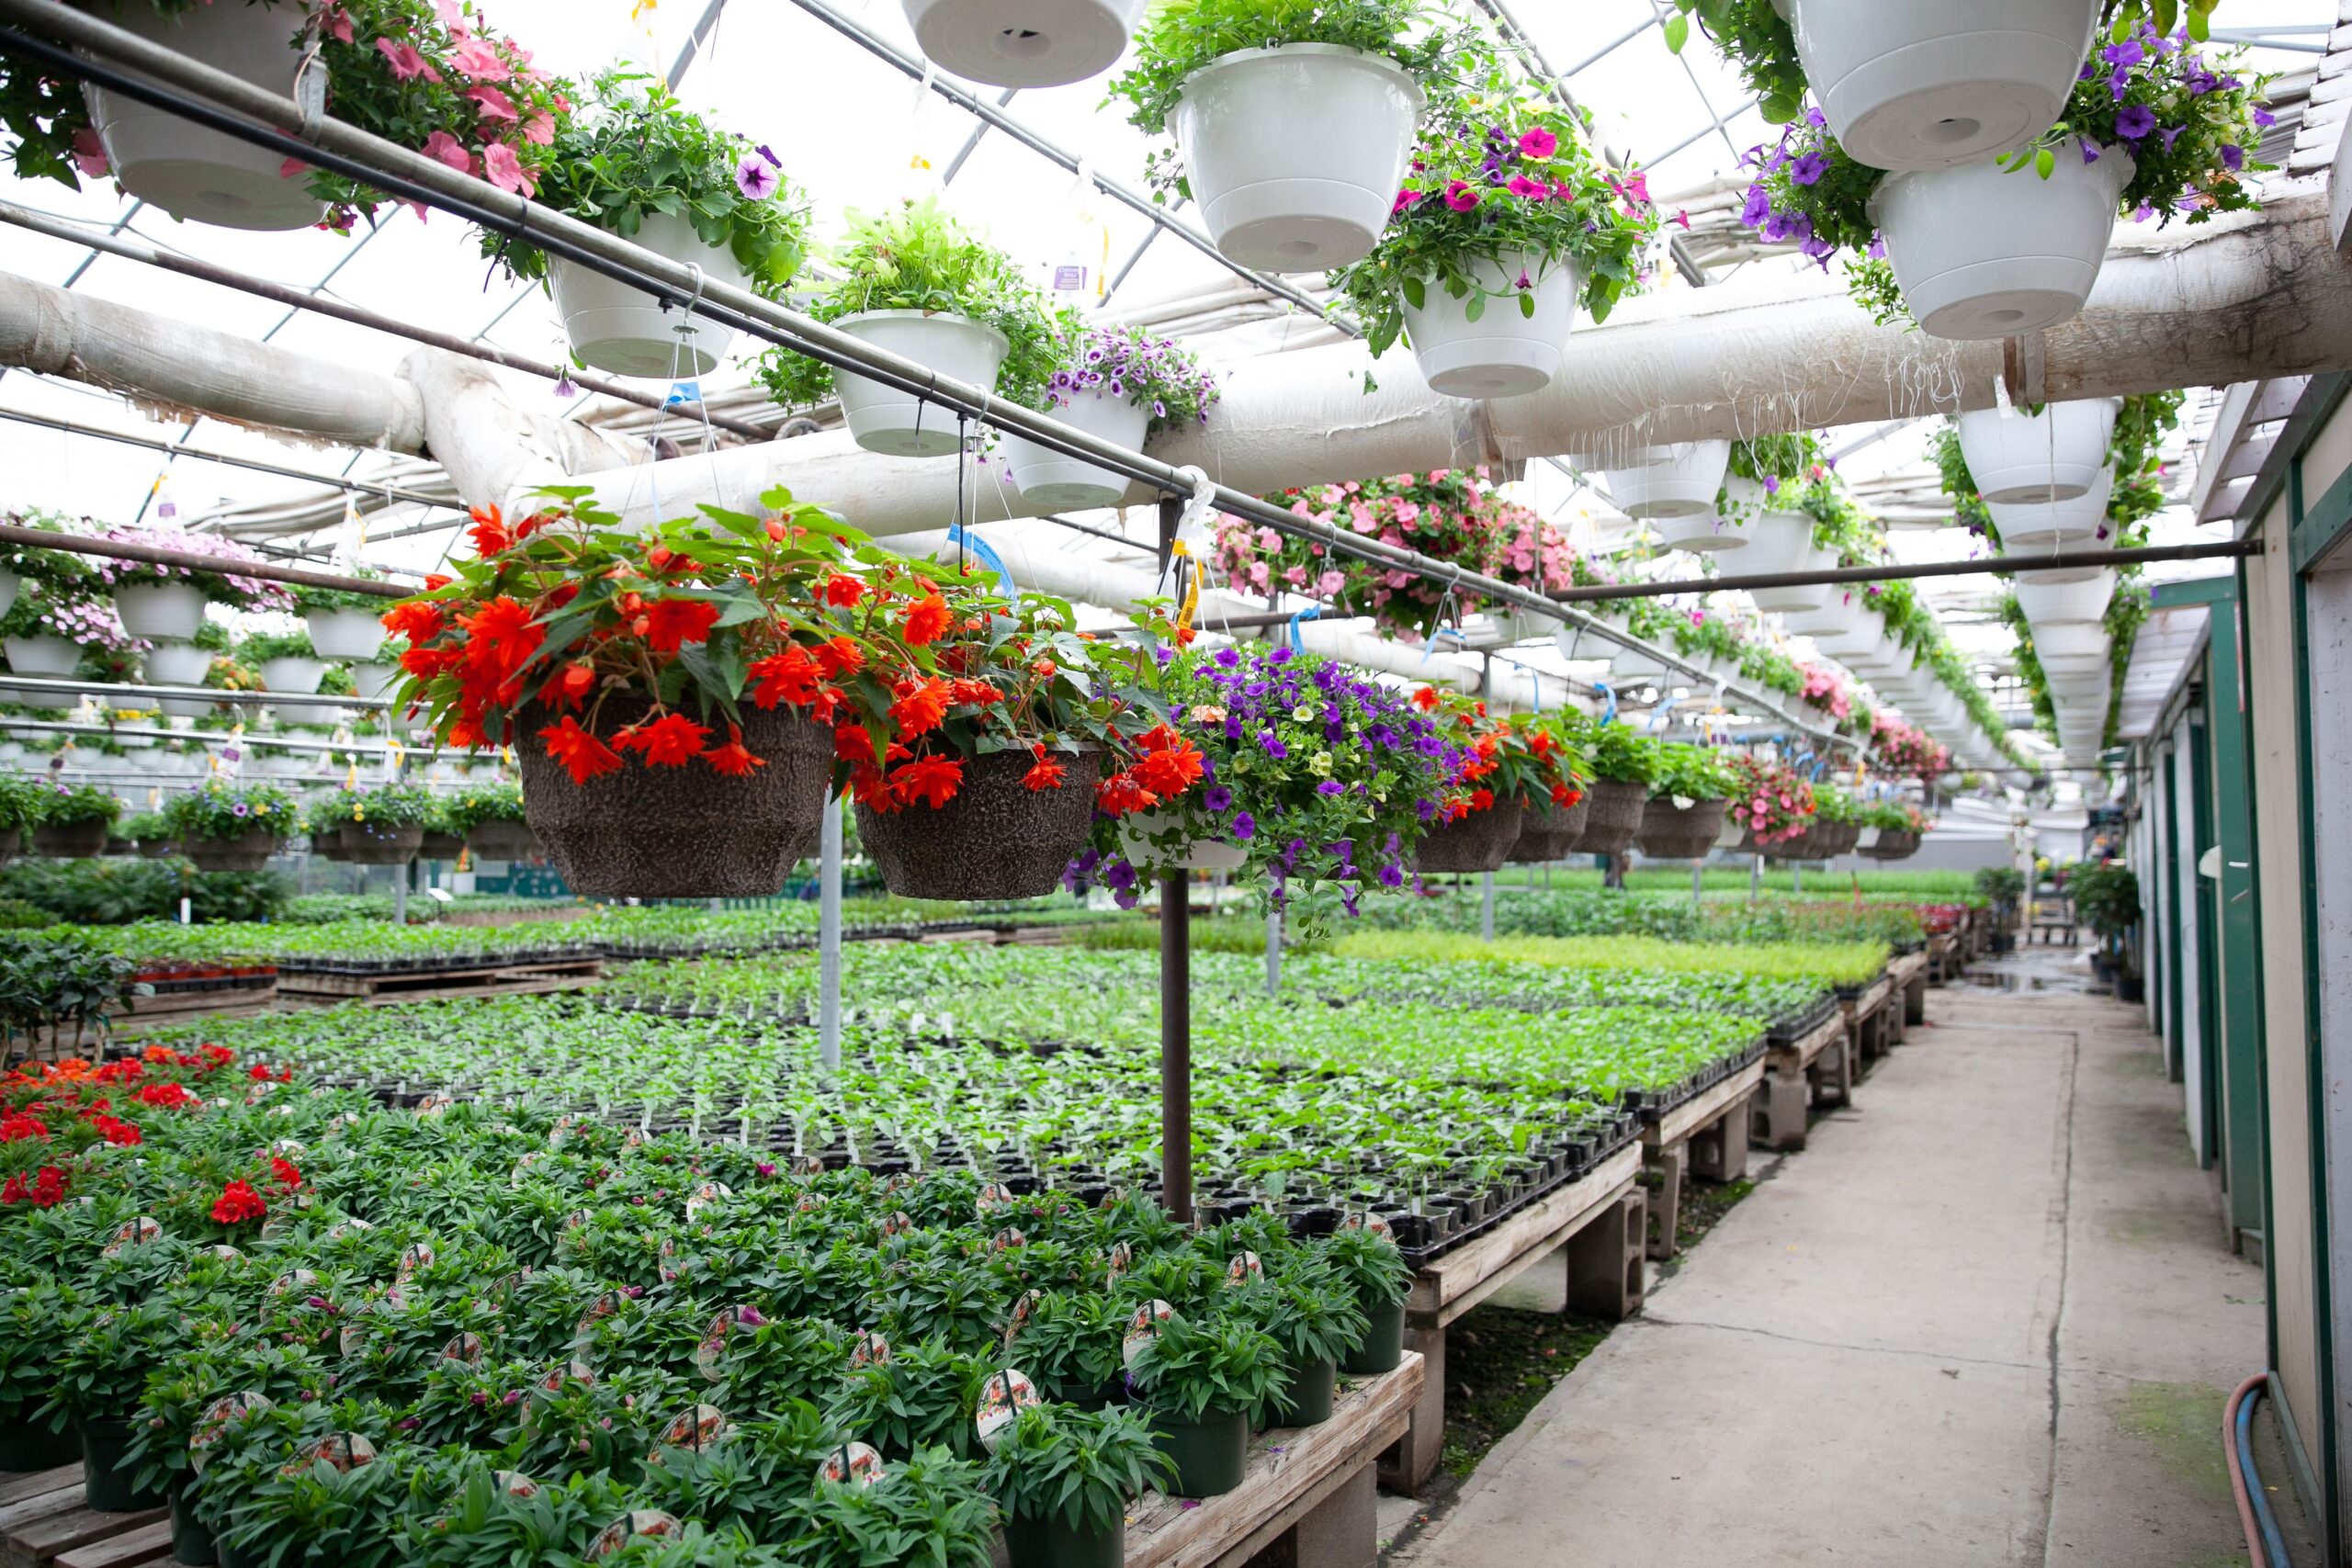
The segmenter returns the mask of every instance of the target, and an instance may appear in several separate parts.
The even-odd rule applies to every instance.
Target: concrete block
[[[1374,1568],[1378,1559],[1378,1528],[1374,1467],[1366,1462],[1264,1552],[1252,1561],[1251,1568]]]
[[[1693,1133],[1689,1142],[1690,1173],[1711,1181],[1728,1182],[1740,1179],[1746,1168],[1748,1144],[1747,1110],[1749,1100],[1743,1100],[1727,1108],[1724,1115],[1714,1122]]]
[[[1850,1032],[1847,1037],[1827,1046],[1807,1071],[1816,1104],[1826,1107],[1843,1107],[1851,1104],[1854,1078],[1855,1048]]]
[[[1806,1147],[1809,1083],[1802,1070],[1783,1074],[1767,1074],[1749,1103],[1750,1138],[1756,1146],[1777,1152],[1793,1152]]]
[[[1424,1381],[1405,1437],[1380,1457],[1378,1472],[1378,1486],[1390,1492],[1415,1493],[1434,1474],[1442,1456],[1444,1424],[1445,1328],[1419,1329],[1408,1323],[1404,1347],[1424,1358]]]
[[[1677,1249],[1676,1235],[1682,1184],[1689,1159],[1688,1145],[1678,1145],[1654,1152],[1645,1173],[1650,1187],[1647,1254],[1650,1258],[1662,1261],[1675,1257]]]
[[[1613,1321],[1622,1321],[1640,1310],[1645,1295],[1647,1241],[1646,1233],[1647,1194],[1637,1185],[1600,1213],[1566,1244],[1566,1307]]]
[[[1904,999],[1904,1016],[1906,1025],[1923,1025],[1926,1021],[1927,975],[1924,967],[1919,974],[1915,976],[1905,989]]]

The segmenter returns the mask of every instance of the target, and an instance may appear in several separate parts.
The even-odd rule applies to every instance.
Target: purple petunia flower
[[[735,173],[735,182],[739,190],[747,199],[755,201],[765,200],[775,193],[781,180],[775,166],[755,152],[745,156],[738,164]]]
[[[1252,839],[1256,831],[1256,821],[1251,814],[1245,811],[1237,815],[1230,825],[1234,840],[1245,842]]]
[[[2127,106],[2118,113],[2116,126],[2117,133],[2128,141],[2141,141],[2156,128],[2156,117],[2153,110],[2143,105],[2134,104]]]
[[[1345,786],[1337,780],[1327,779],[1320,782],[1317,786],[1317,794],[1323,796],[1335,796],[1344,793]]]
[[[2242,148],[2234,144],[2224,144],[2220,150],[2220,155],[2224,165],[2232,171],[2239,171],[2243,169],[2245,162],[2245,153]]]
[[[1219,668],[1229,671],[1238,667],[1242,660],[1238,649],[1228,647],[1217,650],[1213,656],[1213,660]]]
[[[1828,162],[1826,155],[1818,152],[1809,152],[1793,160],[1790,167],[1790,175],[1792,182],[1800,186],[1810,186],[1817,183],[1827,171]]]
[[[1216,813],[1222,813],[1230,808],[1233,799],[1232,790],[1226,786],[1219,784],[1209,787],[1204,792],[1203,804],[1207,810]]]

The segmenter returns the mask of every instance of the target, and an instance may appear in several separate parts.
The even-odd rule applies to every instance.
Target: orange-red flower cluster
[[[265,1217],[267,1212],[266,1200],[249,1183],[241,1179],[229,1181],[209,1210],[210,1217],[216,1222],[228,1226]]]
[[[1149,808],[1181,795],[1204,775],[1204,759],[1197,747],[1169,725],[1161,724],[1136,739],[1136,756],[1132,764],[1104,778],[1097,786],[1097,805],[1106,815],[1117,817]]]

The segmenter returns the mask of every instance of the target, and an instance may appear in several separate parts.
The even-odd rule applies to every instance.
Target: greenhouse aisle
[[[2189,1156],[2177,1091],[2137,1010],[2085,993],[2082,953],[2039,949],[2003,962],[2015,991],[1969,986],[1930,993],[1929,1021],[1863,1085],[1857,1111],[1816,1122],[1809,1151],[1782,1160],[1651,1296],[1645,1315],[1613,1334],[1483,1461],[1455,1506],[1398,1542],[1389,1560],[1430,1568],[1521,1568],[1537,1540],[1548,1558],[1600,1568],[1698,1562],[2199,1565],[2246,1561],[2217,1435],[2227,1389],[2264,1363],[2262,1273],[2222,1249],[2216,1189]],[[2285,1461],[2267,1421],[2260,1465],[2298,1562],[2318,1560],[2287,1486]]]

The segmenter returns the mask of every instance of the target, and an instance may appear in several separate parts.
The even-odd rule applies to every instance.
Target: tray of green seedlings
[[[968,1568],[989,1560],[996,1514],[1020,1517],[1081,1472],[1075,1529],[1110,1536],[1145,1486],[1173,1494],[1185,1478],[1154,1446],[1242,1442],[1250,1428],[1325,1419],[1338,1369],[1395,1366],[1409,1277],[1395,1244],[1369,1227],[1304,1237],[1261,1213],[1193,1233],[1137,1194],[1083,1203],[1058,1190],[1015,1192],[967,1159],[893,1171],[807,1168],[763,1147],[596,1125],[535,1104],[389,1108],[302,1079],[255,1081],[233,1052],[216,1047],[89,1077],[16,1079],[0,1090],[0,1113],[77,1130],[7,1145],[0,1171],[38,1195],[0,1210],[0,1437],[22,1452],[74,1433],[110,1461],[91,1481],[119,1508],[173,1500],[175,1555],[240,1563],[333,1561],[360,1568],[607,1558],[714,1568],[860,1568],[883,1561]]]
[[[916,1168],[961,1156],[1015,1184],[1054,1184],[1091,1197],[1116,1190],[1156,1190],[1160,1168],[1157,1029],[1028,1041],[980,1028],[948,1009],[865,1005],[851,1020],[838,1072],[821,1070],[815,1031],[769,1020],[673,1019],[607,1010],[571,997],[328,1010],[242,1021],[205,1034],[333,1085],[365,1088],[390,1102],[555,1098],[567,1111],[648,1134],[715,1133],[789,1159]],[[1411,1071],[1350,1058],[1346,1014],[1318,1004],[1198,1029],[1193,1105],[1195,1172],[1204,1211],[1217,1214],[1271,1208],[1310,1235],[1356,1210],[1381,1213],[1408,1245],[1425,1250],[1580,1173],[1638,1134],[1638,1119],[1540,1070],[1508,1078],[1498,1054],[1485,1082],[1463,1082],[1443,1065]],[[1524,1054],[1540,1039],[1545,1020],[1513,1012]]]

